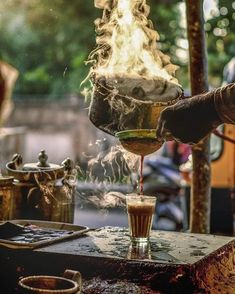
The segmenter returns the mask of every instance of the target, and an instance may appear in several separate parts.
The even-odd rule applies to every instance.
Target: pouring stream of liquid
[[[144,159],[144,155],[141,155],[140,168],[140,179],[139,183],[140,195],[143,195],[143,167]]]

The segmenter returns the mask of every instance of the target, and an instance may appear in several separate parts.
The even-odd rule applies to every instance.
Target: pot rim
[[[79,288],[79,286],[77,282],[71,279],[63,278],[65,277],[46,275],[31,275],[33,276],[22,277],[24,278],[20,279],[19,284],[22,288],[24,288],[28,290],[35,291],[35,290],[39,292],[37,293],[69,293],[76,293],[73,291],[77,291]],[[45,279],[55,279],[68,282],[69,283],[71,283],[72,288],[54,290],[38,288],[36,287],[32,287],[24,284],[23,282],[37,280],[38,278]]]

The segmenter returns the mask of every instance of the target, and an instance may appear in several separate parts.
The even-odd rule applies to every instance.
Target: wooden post
[[[210,151],[209,138],[203,140],[198,144],[192,148],[193,165],[193,169],[191,193],[190,231],[194,233],[209,233],[210,229],[210,161]],[[208,91],[207,68],[207,59],[205,45],[204,20],[203,17],[203,0],[186,0],[187,25],[189,46],[190,68],[191,91],[193,95]],[[197,120],[201,120],[199,116]]]

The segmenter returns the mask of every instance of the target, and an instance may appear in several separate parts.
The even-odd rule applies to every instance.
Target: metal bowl
[[[183,98],[183,94],[178,97],[175,97],[170,100],[164,101],[154,101],[147,99],[144,100],[135,96],[122,95],[118,92],[116,93],[114,88],[107,87],[105,77],[102,77],[103,80],[94,80],[92,99],[89,108],[89,118],[95,126],[105,132],[114,136],[118,132],[127,130],[135,130],[133,129],[142,130],[148,129],[150,130],[156,128],[158,119],[161,113],[166,107],[174,104],[178,101]]]

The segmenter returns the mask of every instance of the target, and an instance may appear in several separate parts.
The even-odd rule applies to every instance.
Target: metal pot
[[[73,222],[74,214],[74,192],[76,179],[76,175],[74,173],[74,163],[68,158],[59,165],[47,162],[48,157],[44,149],[39,154],[37,163],[29,163],[23,164],[22,156],[18,154],[13,155],[12,161],[8,162],[6,166],[8,174],[9,175],[14,177],[13,185],[15,186],[15,190],[13,204],[12,218],[22,218],[37,219],[49,221]]]
[[[114,88],[107,86],[104,76],[102,79],[93,81],[93,93],[89,108],[89,118],[96,127],[109,134],[115,136],[117,132],[139,129],[155,129],[157,124],[158,119],[162,110],[166,108],[167,106],[175,104],[180,99],[184,97],[181,91],[177,97],[173,97],[171,100],[159,102],[150,100],[148,99],[144,100],[135,96],[122,95],[116,92]]]

